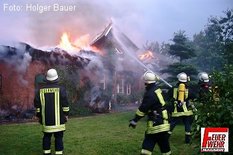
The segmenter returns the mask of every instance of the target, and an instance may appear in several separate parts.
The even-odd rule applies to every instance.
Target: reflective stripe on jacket
[[[164,99],[162,95],[162,90],[158,88],[155,87],[157,86],[152,84],[150,87],[149,85],[144,95],[142,103],[136,112],[136,116],[137,115],[141,117],[148,115],[147,128],[146,133],[149,134],[153,134],[170,130],[170,125],[168,121],[168,113],[165,107],[165,103]]]
[[[68,102],[66,92],[64,87],[59,86],[55,83],[50,83],[45,86],[39,89],[35,97],[34,103],[36,108],[37,116],[40,117],[41,121],[42,127],[43,132],[53,132],[64,131],[65,129],[65,118],[68,114],[69,110]]]

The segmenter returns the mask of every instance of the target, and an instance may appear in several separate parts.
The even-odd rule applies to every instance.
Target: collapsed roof
[[[15,46],[7,46],[1,45],[0,48],[0,58],[1,62],[8,64],[15,65],[17,66],[21,62],[30,60],[31,61],[39,61],[45,64],[52,65],[74,65],[74,66],[82,68],[88,64],[90,60],[89,59],[80,57],[81,56],[73,55],[69,54],[67,51],[59,49],[60,48],[55,48],[50,51],[45,51],[38,49],[34,48],[31,46],[25,43],[20,43]]]

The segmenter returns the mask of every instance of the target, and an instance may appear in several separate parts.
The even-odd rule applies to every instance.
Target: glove
[[[133,120],[130,120],[129,127],[136,128],[137,122]]]

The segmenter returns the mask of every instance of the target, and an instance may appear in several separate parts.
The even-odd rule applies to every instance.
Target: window
[[[124,91],[124,79],[121,79],[119,83],[117,85],[117,93],[122,93],[123,95]]]
[[[127,84],[126,91],[127,91],[127,95],[130,95],[131,93],[131,84]]]
[[[104,90],[106,89],[106,77],[103,73],[103,76],[99,78],[101,78],[101,79],[99,83],[100,84],[100,88]]]

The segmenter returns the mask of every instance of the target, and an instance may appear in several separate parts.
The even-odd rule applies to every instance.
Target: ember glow
[[[74,46],[80,49],[85,49],[89,47],[90,39],[90,35],[88,34],[84,34],[86,35],[83,35],[75,40],[74,42]]]
[[[144,53],[139,55],[139,59],[141,60],[150,59],[154,59],[155,58],[152,52],[148,50],[149,51],[147,51]]]

